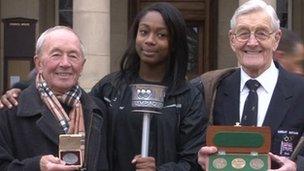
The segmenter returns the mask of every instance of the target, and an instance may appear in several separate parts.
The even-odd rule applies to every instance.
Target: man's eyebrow
[[[49,52],[52,53],[57,52],[61,52],[63,51],[58,48],[54,48]]]
[[[69,53],[73,53],[80,54],[82,52],[75,50],[71,50],[67,52]]]
[[[59,48],[55,48],[51,50],[50,53],[58,52],[62,53],[63,51]],[[74,50],[69,50],[68,53],[74,53],[79,55],[82,53],[80,51]]]

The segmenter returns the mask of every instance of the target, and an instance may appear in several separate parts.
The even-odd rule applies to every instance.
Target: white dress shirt
[[[269,68],[256,78],[252,78],[241,68],[241,72],[240,93],[240,107],[239,111],[241,112],[239,114],[240,122],[242,117],[245,101],[249,93],[249,89],[245,86],[246,81],[250,79],[254,79],[258,81],[261,85],[257,90],[258,98],[258,107],[257,122],[257,126],[262,126],[262,125],[264,121],[269,104],[275,88],[278,78],[279,71],[278,70],[275,65],[273,61],[272,62]]]

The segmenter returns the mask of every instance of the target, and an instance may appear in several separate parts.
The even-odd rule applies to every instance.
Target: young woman
[[[109,158],[111,170],[118,171],[122,170],[127,171],[136,169],[151,170],[197,170],[197,152],[204,142],[203,134],[208,121],[203,104],[202,96],[199,90],[191,86],[185,79],[187,66],[188,54],[186,35],[186,26],[183,18],[180,12],[174,7],[168,3],[156,3],[141,11],[136,17],[130,31],[128,46],[122,58],[120,71],[106,76],[93,87],[91,94],[103,100],[107,104],[108,112],[108,142]],[[149,149],[149,157],[140,157],[141,143],[142,115],[131,112],[131,90],[130,85],[135,83],[154,84],[163,85],[167,87],[164,105],[160,115],[153,115],[151,119]]]

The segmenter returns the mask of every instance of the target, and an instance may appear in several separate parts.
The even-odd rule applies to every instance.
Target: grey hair
[[[280,26],[280,21],[275,11],[272,6],[265,3],[264,1],[260,0],[250,0],[238,7],[230,21],[230,27],[231,29],[235,28],[236,24],[236,20],[239,16],[250,13],[260,11],[264,12],[269,16],[271,20],[272,28],[275,30],[279,30]]]
[[[68,27],[64,26],[54,26],[56,27],[52,27],[43,32],[39,37],[36,43],[35,55],[40,55],[46,39],[47,35],[54,31],[59,30],[66,30],[71,32],[76,35],[76,36],[79,40],[80,44],[81,55],[84,57],[85,52],[85,48],[79,37],[75,32],[74,30]]]

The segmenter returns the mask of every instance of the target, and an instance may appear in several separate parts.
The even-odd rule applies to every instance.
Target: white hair
[[[52,27],[43,32],[39,37],[36,43],[36,47],[35,52],[36,55],[40,55],[41,52],[45,42],[47,35],[54,31],[59,30],[66,30],[72,32],[78,39],[80,43],[80,48],[81,54],[84,58],[85,50],[85,48],[79,37],[74,31],[74,30],[68,27],[64,26],[54,26],[56,27]]]
[[[239,16],[251,13],[260,11],[264,12],[269,16],[271,20],[272,28],[275,30],[279,30],[280,26],[280,22],[276,13],[272,6],[265,3],[264,1],[260,0],[249,0],[249,1],[243,4],[239,7],[238,7],[230,21],[230,27],[231,29],[235,28],[236,24],[236,21]]]

